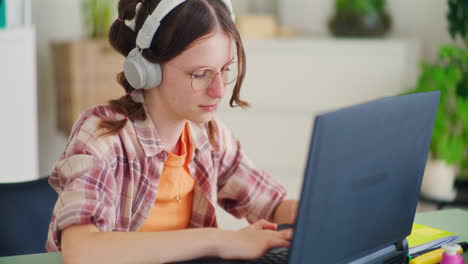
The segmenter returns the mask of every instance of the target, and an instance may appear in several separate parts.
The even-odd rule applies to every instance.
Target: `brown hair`
[[[231,107],[239,106],[245,109],[250,104],[240,99],[240,89],[245,76],[246,69],[245,56],[242,41],[228,10],[221,0],[188,0],[175,8],[163,19],[159,28],[152,41],[150,48],[143,50],[142,54],[144,58],[153,63],[163,63],[168,61],[180,54],[193,42],[219,28],[232,37],[236,45],[238,64],[238,77],[229,102]],[[157,0],[147,0],[143,2],[136,19],[135,33],[122,22],[117,19],[112,25],[109,32],[109,41],[113,48],[126,57],[135,46],[137,34],[146,19],[161,1]],[[133,120],[143,120],[147,118],[142,104],[133,101],[129,95],[134,89],[128,82],[122,72],[117,75],[117,82],[124,88],[127,94],[119,99],[108,101],[113,110]],[[120,0],[118,6],[118,15],[121,21],[135,18],[135,6],[140,1],[130,0]],[[126,125],[127,119],[117,121],[111,120],[103,120],[98,127],[106,129],[104,135],[118,133]],[[208,124],[210,141],[214,145],[214,126],[210,121]]]

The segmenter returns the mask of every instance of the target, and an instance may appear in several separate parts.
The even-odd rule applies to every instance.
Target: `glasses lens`
[[[193,73],[192,84],[192,88],[197,91],[206,90],[217,74],[213,69],[207,68],[205,69],[201,69]],[[237,79],[238,75],[238,68],[237,63],[234,62],[223,69],[222,74],[222,79],[224,84],[226,85],[234,83]]]
[[[226,67],[223,71],[223,81],[225,85],[227,85],[233,83],[237,80],[238,74],[238,66],[236,62],[234,62]]]
[[[211,82],[215,74],[214,70],[208,69],[201,69],[193,73],[192,86],[192,88],[197,91],[203,90],[207,88]]]

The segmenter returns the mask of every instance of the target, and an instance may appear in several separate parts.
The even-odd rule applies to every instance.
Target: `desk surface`
[[[468,211],[457,209],[451,209],[449,210],[445,210],[420,213],[416,214],[415,223],[426,225],[442,229],[456,233],[460,235],[459,241],[468,241]],[[61,253],[44,253],[42,254],[35,254],[18,256],[8,257],[0,257],[0,264],[27,264],[31,263],[40,264],[62,264]],[[468,264],[468,252],[464,252],[463,257]]]

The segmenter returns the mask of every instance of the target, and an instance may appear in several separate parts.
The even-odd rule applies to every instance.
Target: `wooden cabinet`
[[[125,94],[124,89],[116,82],[116,76],[122,69],[124,57],[111,48],[110,43],[104,40],[87,40],[56,43],[52,44],[53,68],[53,72],[55,84],[57,104],[57,122],[59,130],[68,134],[72,127],[83,111],[96,105],[105,104],[110,100],[117,98]]]

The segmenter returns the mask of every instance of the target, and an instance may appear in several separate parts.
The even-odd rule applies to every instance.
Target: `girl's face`
[[[222,32],[216,32],[197,40],[179,55],[163,65],[163,78],[160,86],[148,91],[149,98],[156,96],[159,109],[163,108],[166,115],[173,120],[178,121],[182,121],[189,120],[195,122],[206,122],[212,119],[218,105],[226,92],[226,87],[223,81],[223,76],[219,74],[214,75],[211,82],[204,82],[207,85],[199,85],[203,83],[204,74],[200,74],[208,71],[199,69],[210,68],[217,72],[221,72],[227,68],[234,58],[232,46],[232,40],[229,36]]]

